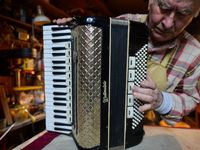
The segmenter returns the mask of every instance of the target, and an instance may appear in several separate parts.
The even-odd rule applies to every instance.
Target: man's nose
[[[175,14],[173,13],[169,13],[171,14],[166,15],[162,22],[163,22],[163,26],[165,30],[173,29],[171,28],[174,26],[175,22]]]

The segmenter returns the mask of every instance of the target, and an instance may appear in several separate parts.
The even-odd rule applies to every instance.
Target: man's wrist
[[[169,111],[170,113],[170,111],[172,107],[172,102],[173,102],[171,97],[170,94],[169,94],[165,92],[162,92],[161,90],[161,92],[163,96],[163,101],[160,107],[156,109],[153,109],[156,111],[161,114],[167,114]]]

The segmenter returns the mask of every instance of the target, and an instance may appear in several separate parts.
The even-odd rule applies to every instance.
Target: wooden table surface
[[[152,126],[144,126],[145,134],[143,139],[142,142],[138,145],[134,147],[128,148],[128,150],[162,150],[160,149],[167,150],[200,150],[200,129],[182,128],[172,128],[168,127]],[[60,135],[59,137],[55,139],[44,148],[44,150],[62,150],[63,148],[69,150],[77,150],[77,148],[72,138],[68,136],[64,135]],[[44,131],[25,142],[13,149],[14,150],[19,150],[21,149],[32,142],[39,137],[48,131]]]

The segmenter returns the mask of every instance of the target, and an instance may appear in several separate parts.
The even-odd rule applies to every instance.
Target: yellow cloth
[[[164,93],[166,90],[166,85],[167,81],[166,76],[167,78],[167,71],[166,73],[167,69],[165,67],[167,64],[170,58],[172,52],[168,52],[168,53],[163,60],[161,64],[156,63],[149,61],[148,60],[147,66],[148,72],[152,79],[156,84],[159,90],[163,91]],[[176,124],[175,123],[174,127],[188,127],[188,128],[190,127],[187,123],[183,122],[180,122]],[[155,115],[152,109],[151,111],[146,113],[146,115],[151,115],[149,116],[144,116],[147,118],[155,118]],[[162,120],[158,123],[162,126],[166,126],[171,127],[171,126],[166,124],[164,120]]]
[[[149,61],[148,60],[147,66],[148,72],[152,79],[156,84],[159,90],[160,90],[164,92],[166,91],[166,68],[160,64]]]

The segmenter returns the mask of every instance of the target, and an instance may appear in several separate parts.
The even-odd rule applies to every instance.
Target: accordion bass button
[[[134,82],[128,82],[128,94],[132,94],[132,87],[134,86]]]
[[[127,107],[127,118],[133,118],[134,112],[134,108],[132,107]]]
[[[135,67],[135,57],[131,56],[130,58],[129,56],[129,69],[134,69]]]
[[[128,101],[127,99],[128,103],[127,101],[127,106],[133,106],[134,104],[134,99],[133,95],[128,95]]]
[[[134,81],[135,77],[135,70],[134,69],[130,69],[129,72],[128,77],[128,81]]]

